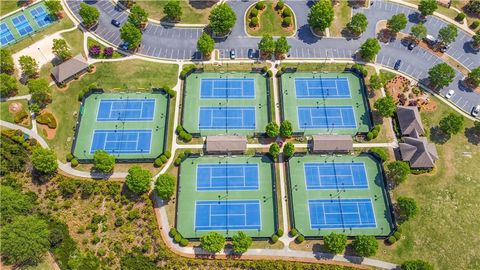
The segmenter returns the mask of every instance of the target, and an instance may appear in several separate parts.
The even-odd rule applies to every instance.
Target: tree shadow
[[[318,37],[313,34],[308,24],[302,25],[304,26],[299,27],[298,32],[297,30],[298,37],[301,41],[307,44],[313,44],[322,39]]]
[[[435,127],[430,128],[430,140],[436,144],[445,144],[451,137],[451,135],[444,132],[444,130],[443,132],[439,126],[435,126]]]
[[[480,143],[480,130],[474,127],[469,128],[465,129],[465,135],[467,138],[468,142],[475,145],[479,145]]]
[[[480,52],[480,48],[478,49],[474,49],[474,45],[473,47],[474,42],[472,40],[465,42],[463,45],[463,49],[465,53],[478,54]]]
[[[196,0],[189,0],[188,2],[190,6],[196,9],[203,9],[210,8],[218,2],[219,1],[209,0],[202,1]]]
[[[312,252],[314,253],[314,257],[318,260],[330,260],[334,258],[335,254],[333,254],[329,252],[325,249],[325,246],[318,243],[316,243],[312,245]]]

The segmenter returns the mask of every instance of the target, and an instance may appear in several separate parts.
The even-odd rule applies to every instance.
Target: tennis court
[[[258,189],[259,185],[258,172],[258,164],[199,164],[197,167],[197,191],[224,190],[253,190]]]
[[[24,36],[34,31],[32,27],[27,20],[26,17],[22,14],[12,19],[12,22],[17,30],[21,36]]]
[[[46,9],[42,6],[38,6],[30,10],[30,13],[35,20],[38,26],[41,28],[47,25],[52,23],[52,21],[49,15],[45,10]]]
[[[86,97],[79,110],[79,118],[72,151],[75,157],[83,162],[91,162],[95,150],[104,150],[113,155],[120,161],[127,161],[131,160],[148,162],[155,159],[164,152],[166,135],[168,128],[168,97],[163,93],[156,92],[152,93],[93,93]]]
[[[260,74],[253,72],[199,72],[190,74],[185,80],[183,92],[182,115],[181,123],[184,129],[194,136],[203,136],[225,134],[234,134],[252,136],[255,134],[265,132],[264,128],[268,123],[271,117],[270,106],[270,97],[269,80]]]
[[[201,98],[206,99],[223,99],[227,98],[232,99],[255,99],[255,83],[253,78],[205,78],[201,80]]]
[[[215,231],[227,237],[231,237],[238,231],[242,231],[252,237],[269,237],[275,232],[277,225],[276,198],[273,188],[275,182],[274,173],[274,164],[268,156],[217,156],[211,155],[205,156],[195,155],[187,158],[180,164],[178,181],[176,222],[175,226],[182,236],[191,239],[196,239],[209,232]]]
[[[8,44],[14,40],[14,38],[12,34],[6,24],[7,23],[1,23],[0,26],[0,41],[2,46]]]
[[[357,127],[356,123],[354,109],[350,106],[298,106],[298,120],[299,128],[355,128]]]
[[[295,78],[295,86],[296,94],[297,98],[351,98],[348,80],[347,78],[324,78],[320,77],[318,78]]]
[[[255,129],[255,107],[200,107],[199,120],[199,129],[212,129],[216,130],[223,129]]]
[[[231,200],[227,201],[196,201],[195,231],[232,230],[258,230],[261,228],[260,215],[260,200]]]
[[[364,87],[363,79],[350,72],[287,72],[281,75],[281,86],[282,120],[289,120],[292,124],[294,133],[300,135],[327,134],[338,134],[355,136],[358,133],[367,133],[372,128],[372,121],[371,116],[368,110],[368,101]]]
[[[307,190],[314,189],[336,189],[340,188],[345,189],[364,189],[368,188],[368,182],[364,163],[305,163],[304,167]]]
[[[99,107],[97,117],[97,121],[152,121],[154,116],[155,108],[155,100],[153,99],[102,99],[99,104]]]
[[[90,152],[92,154],[97,150],[104,150],[109,153],[113,154],[118,153],[126,153],[130,154],[137,153],[143,153],[147,154],[150,153],[150,148],[152,136],[152,130],[95,130],[94,132],[92,144]]]
[[[353,155],[316,155],[294,156],[288,162],[288,180],[290,195],[290,211],[292,211],[292,225],[302,234],[309,237],[322,237],[333,232],[345,234],[349,236],[363,235],[386,236],[393,230],[391,206],[385,187],[381,165],[375,158],[367,154]]]

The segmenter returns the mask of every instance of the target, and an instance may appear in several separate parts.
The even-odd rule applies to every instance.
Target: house
[[[421,119],[417,106],[397,106],[396,113],[402,137],[403,136],[416,136],[416,137],[425,135],[425,131]]]
[[[435,161],[439,159],[436,149],[433,143],[428,143],[425,137],[404,137],[403,142],[399,144],[400,153],[403,161],[409,162],[411,168],[416,169],[429,169],[435,167]]]
[[[83,73],[87,70],[89,65],[84,57],[80,54],[58,65],[53,68],[51,74],[55,79],[57,83],[62,84],[67,82],[73,79],[74,77]]]
[[[347,153],[353,150],[353,140],[351,136],[347,135],[313,135],[311,145],[311,152],[314,153]]]
[[[247,140],[246,136],[228,135],[213,135],[211,136],[207,136],[206,141],[206,152],[210,154],[218,154],[227,153],[231,154],[233,153],[238,154],[242,154],[246,151],[247,147]]]

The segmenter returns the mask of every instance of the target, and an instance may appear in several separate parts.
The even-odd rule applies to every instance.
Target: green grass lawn
[[[28,112],[28,105],[27,100],[23,99],[21,100],[9,101],[1,102],[0,105],[0,119],[8,122],[15,123],[14,120],[14,114],[9,111],[9,108],[10,104],[15,103],[20,103],[22,106],[23,110],[27,110]],[[29,119],[28,122],[29,124],[25,127],[31,127],[31,123]]]
[[[214,7],[215,1],[194,1],[180,0],[180,4],[183,13],[181,19],[180,23],[191,24],[208,24],[208,17],[212,8]],[[163,11],[164,7],[169,1],[136,1],[136,5],[137,4],[146,10],[149,14],[149,18],[157,20],[163,20],[165,15]]]
[[[249,27],[249,20],[245,20],[245,27],[248,33],[253,36],[261,36],[265,35],[278,36],[289,36],[293,34],[295,30],[295,21],[294,16],[292,17],[293,21],[293,27],[287,28],[282,27],[282,19],[281,17],[274,8],[275,5],[270,0],[265,2],[266,9],[260,13],[259,11],[259,28],[254,30]],[[251,9],[256,8],[253,5],[246,14],[249,14]],[[286,9],[290,7],[285,6]]]
[[[436,170],[430,174],[409,176],[408,180],[394,190],[394,197],[403,196],[408,196],[415,199],[420,209],[417,217],[403,225],[404,239],[389,247],[382,245],[376,257],[382,259],[398,263],[408,259],[421,259],[429,261],[435,264],[436,269],[480,269],[480,235],[477,230],[480,226],[480,207],[480,184],[478,160],[480,160],[480,149],[479,144],[474,144],[466,138],[465,132],[452,136],[445,144],[435,143],[440,159],[436,163]],[[454,111],[437,99],[432,97],[432,100],[438,103],[438,109],[432,113],[422,113],[423,124],[430,135],[430,128],[437,126],[441,118]],[[466,121],[467,129],[474,124],[470,121]]]
[[[351,17],[351,8],[348,1],[338,1],[334,6],[334,11],[335,15],[334,20],[329,28],[331,38],[332,37],[340,37],[342,36],[341,31],[345,28]]]
[[[108,47],[101,44],[101,43],[94,39],[88,36],[87,43],[88,48],[89,48],[94,45],[96,45],[100,47],[101,49],[101,54],[96,57],[93,58],[100,59],[108,59],[103,54],[104,49]],[[110,58],[111,59],[121,58],[125,56],[116,50],[115,51],[114,49],[113,54]]]
[[[151,88],[160,87],[167,85],[172,87],[176,84],[178,68],[177,65],[156,63],[137,60],[105,63],[96,64],[96,72],[92,74],[87,74],[83,76],[77,81],[71,82],[68,88],[62,91],[56,90],[53,91],[53,101],[48,107],[55,115],[59,122],[55,138],[49,142],[50,146],[55,150],[59,159],[64,160],[66,154],[70,151],[76,120],[76,116],[79,108],[78,95],[82,89],[94,84],[107,91],[150,91]]]
[[[11,12],[21,7],[19,4],[19,1],[9,0],[1,0],[0,3],[0,16],[2,16]]]

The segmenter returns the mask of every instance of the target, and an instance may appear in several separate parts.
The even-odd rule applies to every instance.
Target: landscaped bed
[[[265,35],[276,36],[289,36],[294,34],[296,28],[295,23],[295,15],[291,9],[281,1],[260,1],[250,7],[246,14],[245,23],[245,27],[248,34],[255,36],[261,36]]]

